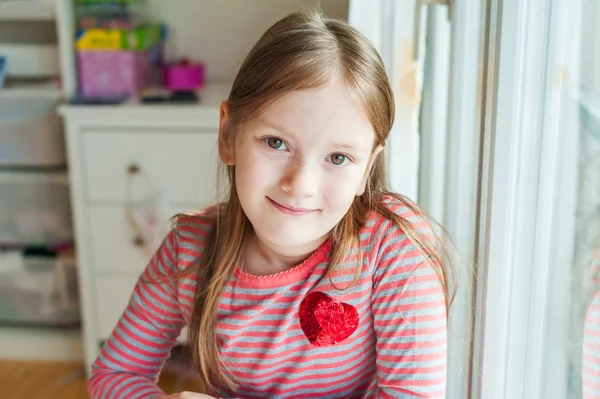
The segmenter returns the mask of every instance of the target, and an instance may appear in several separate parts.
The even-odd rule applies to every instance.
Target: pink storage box
[[[152,71],[150,50],[142,51],[114,50],[86,50],[78,52],[78,57],[80,88],[81,94],[86,97],[108,97],[126,94],[137,95],[150,84]]]
[[[166,88],[172,91],[180,91],[195,90],[203,87],[205,80],[205,68],[204,64],[190,64],[186,62],[180,62],[182,63],[165,65],[163,69],[163,80]]]

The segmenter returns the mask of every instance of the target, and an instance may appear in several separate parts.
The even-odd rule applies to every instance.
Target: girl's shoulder
[[[171,232],[176,236],[178,251],[178,255],[184,255],[189,259],[199,259],[204,249],[205,245],[208,240],[211,230],[216,220],[218,206],[211,206],[202,209],[179,213],[172,218],[173,227]]]
[[[428,235],[432,233],[432,228],[431,223],[427,215],[413,202],[404,196],[391,194],[383,196],[377,200],[376,206],[370,210],[365,227],[372,235],[391,234],[403,234],[407,228],[422,234]]]
[[[424,279],[432,279],[440,282],[440,250],[443,246],[438,236],[434,233],[433,222],[418,206],[411,201],[399,195],[398,196],[386,197],[376,204],[375,208],[370,216],[370,223],[365,226],[371,226],[369,248],[370,258],[374,273],[373,280],[376,284],[383,282],[395,282],[408,276]]]
[[[178,226],[182,224],[194,224],[207,225],[212,226],[217,215],[218,210],[221,205],[214,205],[203,208],[190,210],[182,212],[177,214],[172,217],[172,222],[173,220],[175,226]]]

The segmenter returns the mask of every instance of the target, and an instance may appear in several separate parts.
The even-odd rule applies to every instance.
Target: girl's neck
[[[242,270],[247,273],[254,275],[261,276],[271,275],[288,270],[300,264],[305,260],[329,238],[328,234],[314,241],[301,246],[293,247],[281,247],[267,241],[263,240],[255,233],[252,228],[246,234],[245,243],[242,252]]]

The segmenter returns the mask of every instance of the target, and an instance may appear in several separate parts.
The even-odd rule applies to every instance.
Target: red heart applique
[[[341,303],[334,300],[325,293],[315,291],[307,295],[301,304],[299,313],[300,325],[312,345],[317,346],[327,346],[336,344],[346,339],[357,329],[359,319],[357,310],[352,306],[346,303]]]

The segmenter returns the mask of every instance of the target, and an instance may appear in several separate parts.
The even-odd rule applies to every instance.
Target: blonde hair
[[[292,13],[277,22],[267,30],[247,55],[234,81],[228,100],[230,122],[226,131],[229,140],[235,135],[236,127],[255,118],[277,99],[292,91],[305,90],[319,87],[335,78],[340,78],[351,90],[366,112],[375,132],[375,146],[384,145],[392,126],[395,112],[393,95],[382,60],[375,49],[365,37],[345,22],[326,18],[320,11]],[[235,166],[228,166],[229,187],[227,200],[215,207],[216,217],[199,263],[196,295],[189,330],[188,342],[191,346],[193,360],[206,386],[212,390],[219,383],[235,388],[235,382],[227,375],[225,366],[219,358],[218,345],[215,329],[216,315],[222,291],[233,273],[240,255],[245,233],[251,224],[241,208],[235,185]],[[435,269],[444,291],[447,311],[451,302],[448,290],[447,256],[446,248],[441,240],[431,241],[432,222],[417,206],[401,195],[390,192],[386,186],[384,155],[382,151],[374,163],[364,194],[356,198],[347,213],[332,231],[331,274],[353,250],[358,250],[361,260],[360,232],[370,211],[376,211],[397,225],[416,246]],[[407,206],[419,217],[427,223],[431,229],[416,228],[384,204],[383,197],[393,197]],[[359,279],[362,262],[358,261],[353,282]]]

